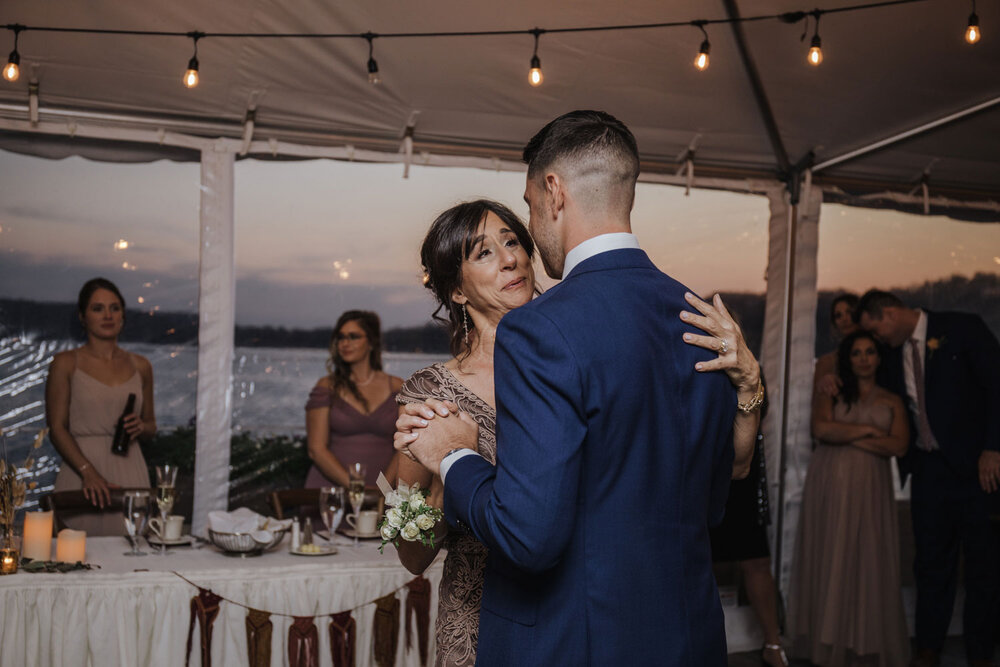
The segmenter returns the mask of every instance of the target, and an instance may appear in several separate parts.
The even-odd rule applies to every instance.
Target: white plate
[[[289,553],[293,555],[306,556],[325,556],[337,553],[337,548],[334,546],[324,546],[320,545],[320,551],[316,552],[305,552],[297,550],[289,550]]]
[[[163,545],[168,546],[190,546],[193,542],[193,537],[190,535],[184,535],[179,538],[162,540],[154,534],[150,534],[145,538],[149,544],[155,546],[159,546]]]
[[[369,539],[381,537],[381,532],[377,529],[369,533],[358,533],[357,537],[361,539]],[[340,532],[346,536],[351,538],[355,538],[355,530],[348,525],[341,526]]]

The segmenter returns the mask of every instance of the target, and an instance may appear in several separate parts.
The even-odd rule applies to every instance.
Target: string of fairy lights
[[[3,78],[9,82],[17,81],[20,75],[19,39],[22,34],[33,32],[54,32],[99,35],[131,35],[153,37],[183,37],[192,40],[193,52],[182,78],[183,84],[188,88],[196,87],[200,80],[198,53],[198,42],[205,39],[239,38],[322,39],[364,39],[368,44],[367,77],[371,84],[378,85],[382,79],[374,53],[375,40],[380,39],[417,38],[478,37],[529,35],[534,37],[534,49],[530,60],[528,78],[530,85],[536,87],[542,85],[544,79],[539,51],[540,37],[545,34],[620,31],[643,29],[695,27],[702,33],[703,38],[694,61],[695,68],[702,72],[709,67],[711,46],[707,26],[723,24],[746,23],[772,20],[792,24],[804,21],[806,29],[802,37],[803,41],[808,33],[810,18],[813,26],[813,34],[805,60],[809,65],[818,66],[823,62],[822,42],[819,31],[820,18],[826,14],[853,13],[893,5],[910,4],[927,0],[888,0],[844,7],[795,11],[774,14],[718,19],[700,19],[672,22],[563,28],[535,28],[528,30],[461,31],[441,32],[375,33],[370,31],[362,33],[213,33],[198,31],[183,32],[68,28],[8,24],[1,27],[13,33],[13,49],[3,70]],[[968,18],[964,36],[967,43],[974,44],[980,41],[981,35],[975,0],[970,0],[972,10]]]

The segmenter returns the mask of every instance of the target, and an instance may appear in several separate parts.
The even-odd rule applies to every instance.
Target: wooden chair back
[[[90,500],[86,498],[82,490],[72,490],[52,492],[43,498],[43,504],[47,510],[53,511],[54,521],[54,528],[56,532],[66,527],[65,518],[76,514],[93,513],[123,512],[123,497],[127,491],[146,491],[150,493],[152,498],[153,490],[148,488],[112,488],[110,492],[110,503],[101,508],[94,505]]]

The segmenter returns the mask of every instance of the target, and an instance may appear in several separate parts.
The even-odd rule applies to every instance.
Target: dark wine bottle
[[[125,421],[128,416],[132,414],[135,408],[136,394],[129,392],[126,405],[124,410],[117,422],[112,441],[111,450],[113,454],[126,457],[131,438],[125,429]]]

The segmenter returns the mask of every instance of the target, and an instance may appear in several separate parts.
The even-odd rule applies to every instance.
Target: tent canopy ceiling
[[[25,30],[20,37],[22,76],[16,83],[0,82],[0,116],[25,120],[30,78],[37,77],[42,111],[59,109],[194,123],[220,123],[218,135],[238,136],[249,102],[256,99],[256,138],[296,139],[300,143],[367,145],[395,151],[414,112],[416,149],[511,158],[546,121],[573,108],[603,108],[625,121],[635,133],[648,170],[672,171],[689,143],[699,134],[695,164],[702,173],[775,177],[782,171],[739,52],[732,26],[709,25],[711,67],[701,73],[691,65],[703,35],[693,26],[622,31],[542,34],[539,51],[546,81],[539,89],[528,86],[527,71],[534,41],[530,35],[376,39],[374,44],[383,84],[374,87],[366,81],[367,43],[362,39],[205,38],[197,46],[202,81],[196,89],[184,89],[180,78],[193,50],[187,37],[74,34]],[[980,103],[1000,98],[1000,2],[979,2],[978,13],[987,37],[972,47],[961,38],[971,4],[949,0],[930,0],[857,12],[825,14],[819,24],[826,59],[819,68],[806,65],[805,54],[814,25],[803,43],[804,25],[770,20],[742,24],[748,50],[757,67],[788,161],[795,164],[812,150],[818,163]],[[558,28],[727,18],[727,2],[635,0],[625,3],[588,0],[479,4],[456,0],[383,0],[361,3],[175,0],[151,10],[144,3],[7,0],[0,12],[0,23],[34,26],[139,30],[277,33],[374,33]],[[1000,109],[1000,104],[935,130],[828,168],[816,180],[909,190],[931,162],[930,188],[967,198],[1000,197]],[[744,0],[737,9],[745,16],[813,9],[794,0]],[[818,5],[828,10],[855,4],[856,0],[827,0]],[[2,51],[11,47],[12,32],[0,32]],[[23,136],[7,135],[23,151]]]

